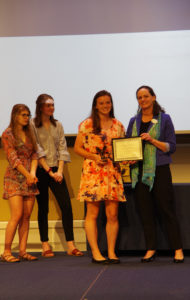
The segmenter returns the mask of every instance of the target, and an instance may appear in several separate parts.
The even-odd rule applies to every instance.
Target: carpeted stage
[[[50,300],[125,300],[140,300],[145,299],[162,300],[190,299],[190,257],[186,256],[184,264],[173,264],[171,256],[159,255],[153,263],[140,263],[140,255],[136,256],[131,255],[121,256],[121,265],[96,265],[91,263],[91,260],[87,253],[82,257],[72,257],[68,256],[64,253],[56,253],[55,258],[45,259],[38,254],[39,260],[35,262],[23,262],[11,264],[0,262],[0,299],[23,300],[37,299]]]

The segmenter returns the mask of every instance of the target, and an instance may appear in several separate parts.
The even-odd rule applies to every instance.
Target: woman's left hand
[[[142,133],[140,136],[142,140],[143,140],[147,141],[151,143],[153,139],[152,138],[149,133]]]
[[[54,180],[57,182],[61,183],[63,179],[63,177],[62,173],[56,172],[54,174]]]

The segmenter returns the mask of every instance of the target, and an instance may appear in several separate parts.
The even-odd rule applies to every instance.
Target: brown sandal
[[[34,261],[38,260],[38,258],[34,256],[32,256],[32,255],[28,253],[23,253],[25,254],[19,255],[19,259],[23,261]]]
[[[45,250],[47,251],[42,252],[42,256],[46,258],[49,258],[54,257],[54,254],[50,248],[49,250]]]
[[[79,249],[75,248],[72,252],[68,253],[68,252],[66,253],[70,256],[78,256],[76,257],[80,256],[83,256],[84,255]]]
[[[13,263],[20,262],[20,259],[15,257],[11,254],[3,255],[2,253],[1,257],[1,261],[9,263]]]

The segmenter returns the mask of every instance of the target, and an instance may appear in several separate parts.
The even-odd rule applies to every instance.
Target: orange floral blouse
[[[108,163],[103,166],[99,165],[93,160],[88,159],[84,159],[78,198],[81,201],[87,201],[92,202],[109,200],[114,201],[126,201],[120,169],[119,164],[113,164],[112,159],[112,138],[116,138],[123,137],[125,132],[124,127],[117,119],[113,119],[113,122],[111,128],[106,130],[102,130],[98,135],[93,133],[92,119],[88,118],[82,122],[79,126],[79,133],[81,133],[83,137],[83,148],[87,151],[98,154],[107,159]]]
[[[11,128],[7,128],[2,135],[2,141],[3,145],[9,164],[6,170],[4,177],[4,189],[3,198],[6,199],[17,195],[24,196],[33,196],[39,193],[37,189],[36,185],[28,186],[26,182],[26,177],[17,170],[17,165],[22,164],[30,172],[31,162],[32,160],[37,159],[37,155],[34,151],[31,143],[27,137],[25,144],[21,139],[16,145],[14,136],[13,136]]]

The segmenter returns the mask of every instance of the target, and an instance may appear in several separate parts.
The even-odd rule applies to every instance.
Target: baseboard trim
[[[48,225],[49,223],[49,242],[52,247],[53,251],[67,251],[67,243],[66,243],[64,231],[62,225],[62,221],[60,220],[49,220]],[[39,236],[38,226],[38,222],[36,221],[30,221],[30,227],[28,240],[27,247],[27,251],[37,252],[41,252],[41,244]],[[84,227],[84,220],[74,220],[73,223],[74,235],[76,247],[83,251],[86,251],[86,237]],[[5,222],[0,222],[0,253],[2,253],[4,248],[4,244],[5,232],[7,224],[7,220],[6,222],[4,221]],[[18,234],[16,233],[13,243],[12,248],[13,251],[16,252],[18,251]]]

